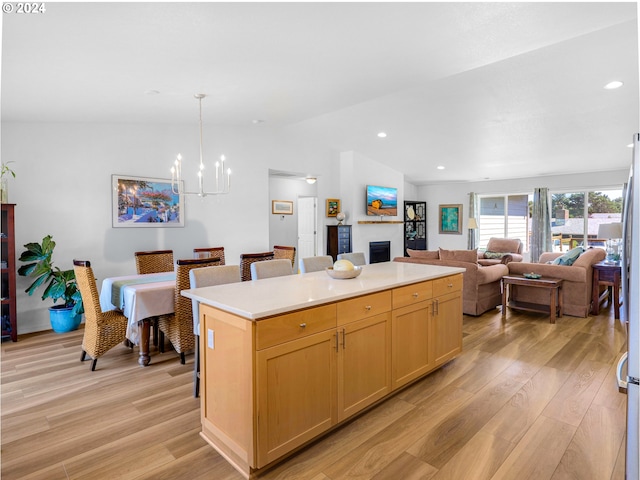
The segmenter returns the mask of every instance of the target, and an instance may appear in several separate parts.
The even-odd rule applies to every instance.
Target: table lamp
[[[622,223],[612,223],[608,224],[600,224],[598,230],[598,237],[607,240],[606,248],[607,256],[605,263],[612,264],[619,260],[619,256],[618,252],[614,252],[613,244],[612,240],[618,240],[622,238]]]

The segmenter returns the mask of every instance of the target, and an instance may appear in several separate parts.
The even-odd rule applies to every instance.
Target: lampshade
[[[612,223],[608,224],[600,224],[598,230],[598,238],[605,239],[618,239],[622,238],[622,223]]]
[[[469,218],[468,223],[468,229],[477,229],[478,227],[477,223],[475,218],[471,217],[473,218]]]

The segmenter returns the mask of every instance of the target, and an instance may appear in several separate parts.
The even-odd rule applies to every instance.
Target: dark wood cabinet
[[[327,225],[327,243],[326,254],[332,256],[335,262],[338,254],[352,252],[352,246],[351,225]]]
[[[10,337],[13,342],[17,341],[17,320],[16,297],[16,268],[14,222],[14,204],[2,204],[1,228],[0,239],[2,244],[0,269],[1,273],[1,311],[2,339]]]
[[[404,225],[405,229],[404,248],[404,255],[408,257],[407,249],[420,250],[427,250],[426,211],[426,202],[410,201],[404,201]]]

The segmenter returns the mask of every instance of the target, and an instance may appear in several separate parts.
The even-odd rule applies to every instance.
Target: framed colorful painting
[[[112,175],[112,227],[117,228],[147,228],[170,227],[184,227],[184,207],[183,200],[180,195],[173,192],[170,179],[164,179],[118,175]]]
[[[439,234],[462,234],[462,204],[441,204],[439,207]]]

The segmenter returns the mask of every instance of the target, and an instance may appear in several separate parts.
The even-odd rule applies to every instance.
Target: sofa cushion
[[[491,237],[487,244],[487,250],[492,252],[515,253],[521,253],[522,247],[522,243],[520,239],[516,239],[502,238]]]
[[[558,257],[552,261],[552,264],[557,265],[563,265],[568,266],[573,265],[578,258],[585,250],[581,247],[575,247],[564,254]]]
[[[442,260],[453,260],[466,262],[473,263],[477,263],[478,258],[477,249],[471,250],[446,250],[439,247],[439,258]]]
[[[409,257],[416,258],[435,259],[435,260],[439,259],[439,251],[418,250],[408,249],[407,248],[407,252],[409,256]]]

